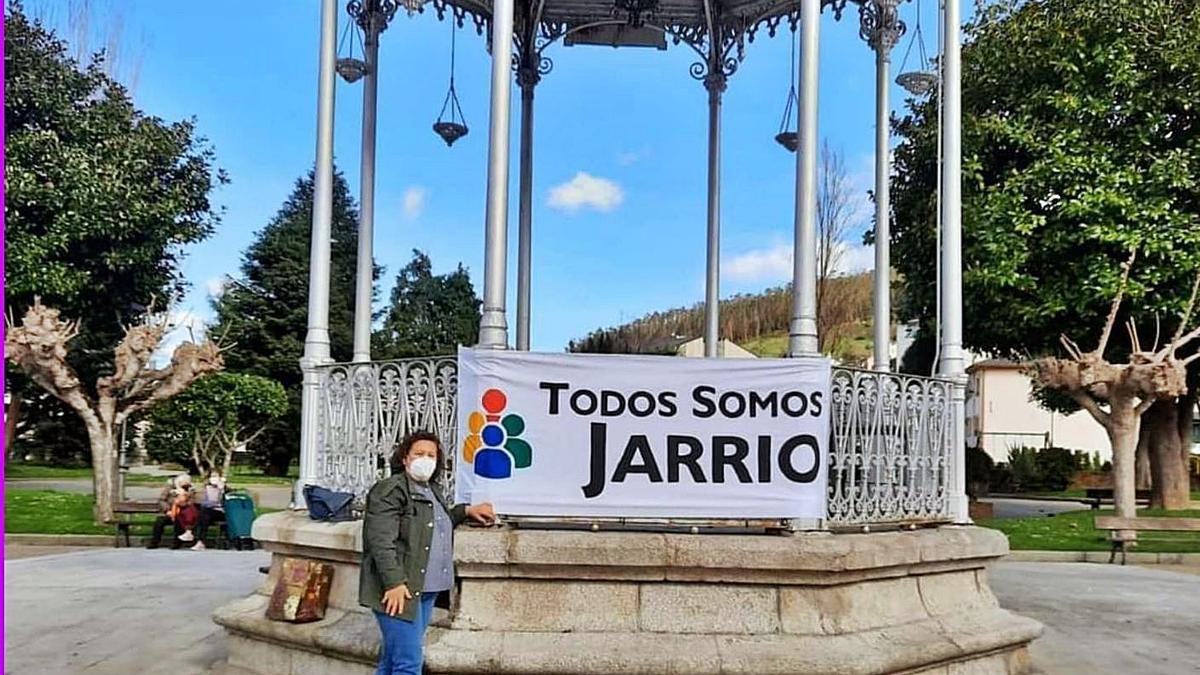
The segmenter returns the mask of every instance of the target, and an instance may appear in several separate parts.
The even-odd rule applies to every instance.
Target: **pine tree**
[[[440,275],[433,275],[431,259],[423,252],[414,249],[412,260],[398,273],[389,308],[382,327],[375,335],[373,355],[376,359],[391,359],[449,354],[459,345],[471,346],[477,343],[481,302],[477,297],[467,271],[460,263],[454,272]]]
[[[212,332],[237,345],[226,354],[227,371],[267,377],[283,384],[288,394],[288,412],[273,422],[258,444],[255,457],[269,475],[284,475],[291,460],[299,456],[301,374],[299,365],[307,329],[307,318],[313,178],[311,171],[308,177],[297,180],[293,193],[244,254],[240,279],[231,282],[214,304],[217,320]],[[351,358],[358,227],[358,211],[342,174],[334,172],[329,327],[332,358],[343,363]],[[382,271],[376,266],[375,279]]]

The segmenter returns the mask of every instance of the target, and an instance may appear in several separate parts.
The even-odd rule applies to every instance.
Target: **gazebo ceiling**
[[[745,41],[751,41],[763,26],[772,36],[782,24],[793,30],[799,21],[800,0],[514,0],[515,34],[519,49],[526,42],[537,52],[561,38],[565,44],[599,44],[615,46],[648,46],[665,48],[667,41],[688,43],[707,60],[724,60],[735,57],[740,60]],[[439,18],[444,18],[447,11],[451,11],[461,26],[471,18],[478,33],[485,34],[491,18],[492,4],[486,0],[430,0]],[[829,8],[839,19],[848,4],[861,5],[865,0],[821,0],[822,9]],[[710,32],[718,32],[720,49],[715,53],[707,47]],[[423,11],[424,0],[407,0],[420,8],[416,11]]]

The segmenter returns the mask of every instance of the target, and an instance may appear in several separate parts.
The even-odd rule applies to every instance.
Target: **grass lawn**
[[[778,334],[763,335],[753,339],[748,340],[741,344],[744,348],[760,357],[772,358],[785,356],[787,352],[789,336],[786,332]]]
[[[1093,524],[1095,515],[1113,515],[1111,508],[1097,511],[1086,509],[1047,516],[1007,519],[990,519],[977,521],[977,525],[1003,531],[1008,537],[1011,550],[1024,550],[1109,551],[1111,546],[1107,539],[1108,531],[1094,529]],[[1144,532],[1138,532],[1138,544],[1135,551],[1172,553],[1187,552],[1200,552],[1200,532]],[[1139,517],[1200,517],[1200,510],[1172,511],[1142,509],[1137,512]]]
[[[20,463],[8,463],[5,467],[6,480],[32,479],[43,480],[76,479],[91,480],[92,472],[91,467],[65,467]],[[291,485],[298,476],[298,467],[290,466],[287,477],[266,476],[261,470],[255,467],[235,465],[231,468],[229,482],[235,486],[266,485]],[[167,477],[131,473],[126,475],[126,485],[164,485]]]
[[[5,493],[5,533],[68,534],[92,534],[113,535],[113,525],[96,525],[92,518],[92,500],[90,495],[57,491],[9,489]],[[149,534],[147,529],[154,519],[154,515],[138,515],[132,517],[132,522],[144,524],[140,533]],[[275,511],[275,509],[257,508],[257,513],[261,515]]]

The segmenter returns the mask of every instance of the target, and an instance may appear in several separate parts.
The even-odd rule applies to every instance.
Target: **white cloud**
[[[225,292],[229,284],[229,279],[225,276],[211,278],[204,282],[204,286],[207,294],[210,299],[220,299]]]
[[[602,212],[612,211],[623,202],[624,195],[620,186],[613,181],[596,177],[581,171],[570,180],[551,189],[548,202],[550,207],[573,214],[583,208],[589,208]]]
[[[422,214],[428,201],[429,191],[427,188],[419,186],[408,186],[403,195],[403,212],[406,219],[410,220],[414,220]]]
[[[793,273],[793,246],[786,243],[779,243],[769,248],[754,250],[736,256],[723,265],[722,276],[730,280],[747,283],[763,282],[768,283],[778,283],[790,281]],[[869,271],[874,268],[874,250],[873,246],[842,241],[836,244],[835,263],[833,275],[838,276]]]
[[[771,248],[751,251],[737,256],[724,265],[723,276],[731,280],[743,282],[773,282],[791,279],[793,262],[791,245],[780,243]]]
[[[834,272],[835,276],[860,273],[873,270],[875,261],[874,256],[874,245],[854,244],[844,241],[838,243]]]
[[[178,346],[186,342],[201,342],[205,337],[207,332],[204,319],[194,311],[188,310],[170,311],[167,316],[168,331],[152,357],[152,363],[157,367],[161,367],[169,363],[173,353]]]

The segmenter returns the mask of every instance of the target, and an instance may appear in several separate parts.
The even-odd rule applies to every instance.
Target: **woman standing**
[[[441,444],[437,436],[427,432],[418,432],[405,437],[393,457],[393,467],[405,469],[376,483],[368,494],[363,529],[363,553],[360,578],[359,602],[373,610],[382,634],[381,651],[377,675],[419,675],[422,671],[424,637],[438,594],[451,588],[454,578],[452,537],[453,527],[470,518],[487,526],[496,520],[491,503],[469,506],[459,505],[447,509],[438,480],[443,460]]]

